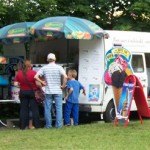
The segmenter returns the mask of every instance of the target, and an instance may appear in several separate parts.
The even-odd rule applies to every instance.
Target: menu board
[[[95,42],[97,43],[93,44],[93,47],[83,46],[81,50],[80,48],[79,55],[79,80],[84,86],[86,90],[86,97],[85,97],[80,94],[80,98],[79,102],[82,103],[96,103],[94,104],[100,103],[102,95],[102,84],[104,69],[104,50],[100,44],[100,41],[99,43]]]

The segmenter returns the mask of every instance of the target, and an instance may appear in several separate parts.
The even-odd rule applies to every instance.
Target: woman
[[[34,90],[38,89],[37,88],[36,83],[34,77],[36,73],[33,69],[32,71],[32,65],[30,60],[26,60],[23,65],[23,69],[17,72],[14,83],[15,86],[19,86],[20,88],[20,92],[19,96],[20,100],[20,127],[21,129],[25,129],[29,124],[29,108],[31,109],[33,117],[33,121],[35,128],[39,128],[40,127],[39,118],[38,105],[35,98]]]

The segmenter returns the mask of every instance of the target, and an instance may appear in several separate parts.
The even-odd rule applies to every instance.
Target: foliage
[[[135,1],[132,5],[129,10],[131,21],[132,19],[132,30],[135,29],[133,30],[137,30],[140,31],[138,30],[145,31],[150,31],[150,27],[149,29],[150,23],[150,8],[149,10],[150,1],[148,0],[142,0],[144,1],[137,0],[139,1]]]
[[[26,0],[0,0],[0,25],[1,27],[12,23],[26,21],[37,21],[44,18],[54,16],[74,16],[82,18],[85,18],[94,22],[104,29],[126,30],[149,31],[150,19],[150,11],[149,7],[150,5],[150,1],[148,0],[111,0],[107,1],[101,0],[86,0],[82,1],[78,0]]]
[[[1,0],[2,8],[3,8],[2,10],[0,6],[0,19],[2,23],[3,26],[9,24],[18,22],[29,21],[36,21],[40,19],[44,18],[51,15],[55,15],[52,13],[52,14],[50,13],[52,9],[53,11],[53,5],[55,4],[55,0],[20,0]]]
[[[55,15],[56,11],[55,13],[56,7],[55,9],[56,5],[56,1],[54,0],[33,0],[31,1],[29,0],[28,5],[28,12],[30,17],[30,21],[32,17],[34,20],[35,21],[39,21],[37,20],[43,19],[47,17],[49,17]]]
[[[93,7],[96,9],[94,9],[95,15],[99,13],[100,19],[95,20],[96,23],[100,25],[105,29],[124,30],[145,31],[150,31],[149,27],[150,23],[150,12],[149,8],[150,2],[149,0],[142,0],[144,1],[136,0],[122,0],[124,1],[118,0],[112,0],[105,2],[103,0],[99,0]],[[100,9],[97,8],[102,8]]]

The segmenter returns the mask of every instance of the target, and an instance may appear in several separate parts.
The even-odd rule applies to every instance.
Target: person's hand
[[[64,101],[66,101],[68,97],[66,97],[68,96],[64,97]]]
[[[86,95],[86,91],[84,90],[83,89],[83,94]]]
[[[61,89],[65,89],[66,87],[66,85],[61,85]]]
[[[47,85],[47,82],[46,81],[42,81],[42,85],[45,86]]]

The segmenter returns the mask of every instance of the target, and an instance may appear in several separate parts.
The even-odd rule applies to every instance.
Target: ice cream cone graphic
[[[116,71],[112,74],[111,79],[112,77],[112,86],[114,97],[115,102],[116,106],[116,110],[118,110],[118,106],[119,106],[120,99],[122,92],[123,83],[126,77],[126,73],[123,71]]]
[[[116,86],[112,86],[114,97],[115,102],[116,106],[117,111],[118,110],[118,106],[119,106],[120,99],[122,92],[122,87],[117,88]]]
[[[114,101],[116,108],[117,113],[118,111],[118,106],[120,109],[120,99],[122,95],[123,85],[124,82],[126,77],[132,73],[131,64],[130,66],[131,55],[129,51],[121,47],[115,47],[111,49],[106,53],[106,67],[107,67],[105,72],[104,79],[105,83],[108,85],[112,85],[112,89],[114,97]],[[123,113],[125,115],[127,111]]]

